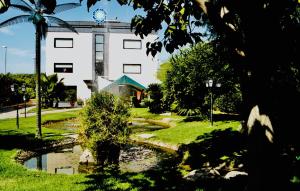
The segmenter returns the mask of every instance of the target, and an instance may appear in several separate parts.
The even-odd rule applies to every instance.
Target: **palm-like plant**
[[[58,100],[63,96],[64,90],[64,84],[63,82],[64,78],[58,79],[58,78],[57,74],[54,74],[47,76],[45,73],[41,74],[41,87],[42,91],[41,96],[44,100],[44,103],[46,107],[53,107],[54,100],[56,100],[56,105],[58,104]]]
[[[36,58],[35,62],[36,80],[36,87],[37,117],[36,119],[37,123],[36,138],[40,139],[42,137],[41,126],[41,108],[40,75],[41,46],[41,42],[42,38],[46,36],[48,25],[50,23],[54,23],[62,27],[68,28],[72,31],[77,33],[75,29],[66,22],[58,18],[51,15],[64,11],[78,7],[81,4],[77,3],[68,3],[56,5],[56,0],[27,0],[29,1],[21,0],[11,0],[6,2],[10,7],[15,8],[24,12],[28,14],[23,15],[19,15],[11,18],[1,23],[0,24],[0,28],[5,27],[16,24],[26,22],[30,22],[35,25],[36,33],[35,39],[36,43]],[[33,3],[33,7],[29,5]]]

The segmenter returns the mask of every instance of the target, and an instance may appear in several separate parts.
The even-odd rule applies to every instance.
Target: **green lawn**
[[[209,133],[215,130],[224,130],[230,128],[234,129],[232,130],[237,130],[240,124],[239,122],[235,121],[216,122],[213,127],[211,127],[209,122],[207,121],[201,122],[179,122],[176,127],[173,127],[156,131],[152,133],[156,136],[150,139],[160,141],[174,145],[187,144],[197,140],[198,137],[201,136],[206,133]]]
[[[237,130],[240,125],[239,121],[230,120],[222,121],[218,121],[214,123],[213,127],[211,126],[209,121],[204,121],[184,122],[185,117],[181,116],[177,116],[175,113],[170,116],[164,116],[157,114],[151,114],[147,108],[133,108],[131,111],[134,117],[139,118],[151,119],[155,119],[172,118],[175,122],[175,126],[173,127],[163,129],[155,131],[147,132],[155,136],[149,139],[150,140],[158,141],[174,145],[187,144],[197,140],[198,137],[203,135],[203,134],[211,132],[215,130],[224,130],[230,128],[233,130]],[[138,137],[135,134],[134,137]]]
[[[19,120],[19,129],[16,128],[16,119],[4,119],[0,120],[0,138],[1,136],[22,135],[24,136],[29,135],[34,135],[36,130],[36,119],[33,115],[33,117],[26,117],[28,118],[20,117]],[[78,111],[68,111],[70,112],[58,113],[43,115],[42,118],[42,124],[49,122],[67,120],[65,119],[73,118],[78,116]],[[44,139],[54,139],[61,138],[61,134],[65,132],[65,130],[45,128],[42,128],[43,138]]]
[[[144,190],[183,190],[191,187],[187,190],[196,190],[194,185],[187,184],[178,170],[168,162],[161,166],[165,168],[154,171],[148,171],[141,173],[124,173],[107,170],[95,174],[89,175],[82,174],[76,175],[60,175],[50,174],[34,170],[28,170],[20,164],[16,163],[13,159],[19,149],[26,149],[29,144],[39,144],[34,140],[35,126],[35,117],[30,117],[26,118],[20,118],[20,128],[16,130],[15,119],[0,120],[0,191],[31,191],[39,190],[60,191],[109,190],[131,190],[135,191]],[[133,109],[134,117],[144,117],[148,119],[156,119],[171,118],[176,121],[176,126],[170,128],[150,132],[155,134],[155,140],[163,141],[174,144],[187,143],[194,141],[199,136],[214,129],[225,129],[229,127],[236,129],[239,123],[235,121],[221,122],[216,122],[214,128],[210,127],[208,122],[183,122],[184,117],[174,115],[170,116],[164,116],[148,113],[146,109]],[[72,111],[68,112],[43,115],[42,120],[43,124],[48,122],[64,120],[78,116],[78,111]],[[61,134],[68,131],[57,128],[47,128],[43,127],[43,141],[52,140],[56,140],[62,138]]]
[[[159,120],[165,118],[171,118],[177,120],[182,120],[186,117],[179,116],[174,113],[172,113],[172,115],[168,116],[170,115],[166,115],[156,114],[150,113],[148,108],[133,108],[129,111],[131,112],[131,116],[134,118],[141,118],[148,119]]]

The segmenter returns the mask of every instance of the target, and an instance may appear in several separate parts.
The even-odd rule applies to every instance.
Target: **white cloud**
[[[4,27],[6,28],[0,28],[0,33],[7,34],[5,35],[13,36],[15,34],[10,28]]]
[[[8,47],[8,53],[11,54],[18,56],[25,57],[29,57],[27,56],[33,57],[34,54],[33,53],[31,50],[21,49],[16,48],[12,48]]]

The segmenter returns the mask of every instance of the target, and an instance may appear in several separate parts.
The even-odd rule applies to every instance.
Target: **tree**
[[[56,5],[56,0],[29,0],[32,5],[33,3],[34,8],[29,5],[26,1],[22,0],[13,0],[9,1],[1,1],[1,3],[5,2],[5,6],[1,4],[0,8],[1,12],[5,12],[7,7],[15,8],[29,14],[23,15],[18,15],[0,23],[0,28],[15,24],[26,22],[32,22],[34,25],[36,30],[35,37],[36,45],[35,49],[36,53],[35,59],[36,83],[36,95],[37,123],[36,138],[41,139],[42,135],[41,128],[41,106],[40,77],[40,73],[41,47],[40,43],[42,38],[46,36],[47,29],[48,23],[54,23],[67,28],[76,33],[76,30],[66,22],[58,18],[51,15],[67,10],[78,7],[81,4],[75,3],[68,3],[64,4]],[[45,16],[46,13],[49,16]]]
[[[63,78],[59,80],[58,79],[57,74],[55,74],[47,76],[46,74],[42,74],[41,77],[41,86],[42,92],[41,96],[44,100],[44,105],[47,107],[53,107],[54,100],[55,101],[57,106],[59,100],[63,97],[64,87]]]
[[[213,79],[215,83],[222,83],[222,87],[214,90],[214,95],[222,95],[232,93],[237,83],[238,85],[238,78],[234,78],[233,71],[229,66],[228,62],[222,60],[211,43],[197,43],[195,46],[181,50],[179,54],[173,56],[168,62],[171,66],[167,73],[167,78],[163,81],[164,87],[165,100],[169,100],[174,107],[170,107],[175,110],[178,114],[190,116],[195,115],[206,117],[209,109],[209,103],[206,102],[208,93],[208,89],[205,85],[205,81],[209,79]]]
[[[297,109],[300,105],[300,89],[299,81],[300,77],[299,56],[299,20],[300,15],[299,2],[295,0],[274,1],[270,0],[241,1],[235,0],[194,0],[190,1],[182,0],[155,0],[151,1],[135,0],[117,0],[122,5],[129,5],[136,9],[140,8],[146,12],[146,16],[137,15],[132,20],[132,27],[137,35],[143,36],[155,31],[161,30],[164,23],[167,27],[164,33],[164,38],[154,43],[147,43],[147,53],[154,55],[164,46],[168,52],[172,52],[176,49],[186,44],[201,41],[206,34],[210,35],[219,44],[218,49],[231,60],[231,66],[239,77],[244,102],[242,115],[244,120],[243,125],[249,135],[249,181],[248,190],[290,190],[289,185],[290,174],[287,172],[291,163],[288,159],[283,157],[287,151],[291,151],[300,144],[295,132],[295,125],[299,114],[289,112],[291,104]],[[87,6],[89,7],[95,4],[98,0],[87,0]],[[192,30],[198,26],[208,29],[204,33],[199,30]]]

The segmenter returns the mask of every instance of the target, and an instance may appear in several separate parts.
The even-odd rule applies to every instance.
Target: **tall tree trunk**
[[[41,36],[40,27],[38,23],[36,26],[36,33],[35,37],[36,43],[36,54],[35,63],[36,81],[36,126],[36,138],[40,139],[42,138],[41,123],[41,94],[40,90],[41,88],[40,83],[41,79],[40,68],[41,68],[40,64],[40,60],[41,54],[40,55],[41,50],[41,46],[40,42],[41,40]]]

